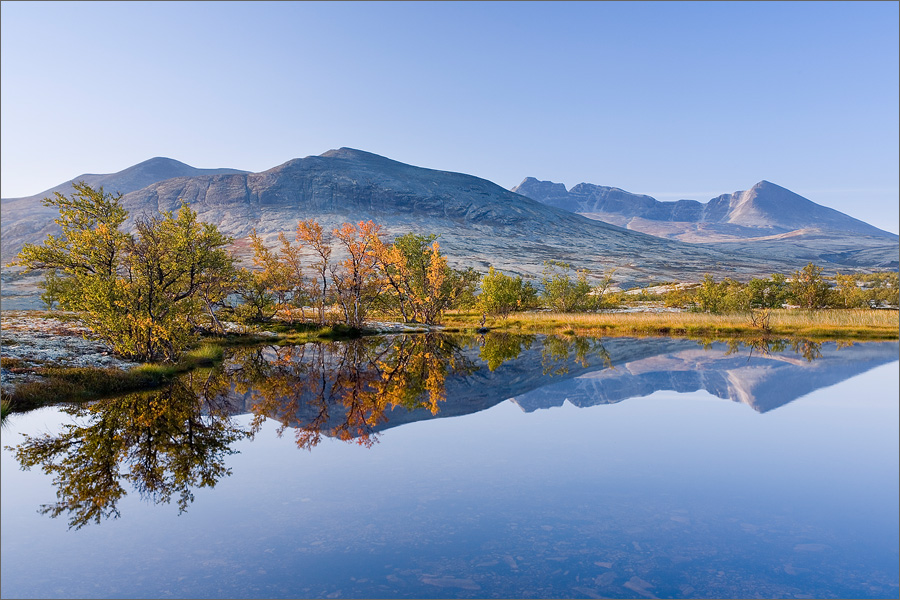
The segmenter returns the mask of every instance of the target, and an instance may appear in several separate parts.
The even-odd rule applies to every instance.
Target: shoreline
[[[91,400],[115,394],[154,389],[183,373],[222,362],[225,347],[268,343],[281,345],[340,340],[363,336],[436,332],[477,335],[489,332],[594,337],[673,337],[712,341],[723,340],[797,339],[846,342],[900,340],[900,314],[896,311],[871,310],[771,311],[766,321],[751,322],[751,312],[720,315],[674,311],[646,306],[644,311],[635,310],[582,313],[522,312],[486,320],[484,329],[480,327],[481,313],[457,311],[446,314],[442,325],[429,326],[384,320],[369,321],[365,330],[353,330],[339,325],[324,327],[307,323],[290,324],[277,321],[258,328],[234,326],[224,335],[201,336],[197,347],[186,353],[177,364],[138,363],[115,356],[109,346],[90,335],[74,313],[43,310],[0,310],[2,357],[0,364],[3,416],[52,403]]]

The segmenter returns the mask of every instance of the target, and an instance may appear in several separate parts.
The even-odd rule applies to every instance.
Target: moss
[[[224,349],[221,344],[211,343],[206,343],[195,349],[188,351],[184,356],[181,362],[184,366],[209,366],[222,361],[224,357]]]

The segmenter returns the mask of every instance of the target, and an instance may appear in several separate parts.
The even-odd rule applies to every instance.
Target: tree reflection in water
[[[733,339],[727,341],[728,350],[724,352],[726,356],[740,352],[743,345],[749,349],[748,361],[755,351],[758,355],[767,356],[784,352],[789,349],[804,358],[808,363],[822,357],[821,348],[823,343],[801,338],[788,339],[765,337],[760,337],[741,341]],[[708,349],[712,346],[713,340],[708,340],[703,342],[704,349]],[[852,346],[852,342],[847,342],[839,345],[839,347]]]
[[[69,526],[78,529],[90,522],[99,523],[101,519],[119,517],[118,501],[127,494],[122,483],[129,483],[146,499],[159,503],[169,503],[174,496],[181,513],[194,500],[193,488],[212,487],[231,471],[225,465],[225,457],[234,452],[230,445],[251,434],[232,423],[221,400],[227,387],[221,377],[209,372],[188,375],[160,390],[99,401],[86,406],[66,406],[61,409],[77,419],[89,419],[87,424],[65,424],[58,435],[29,436],[13,450],[23,470],[39,465],[45,473],[52,475],[58,502],[41,506],[40,512],[54,517],[69,514]]]
[[[343,342],[319,342],[293,346],[257,346],[232,350],[231,356],[216,369],[194,371],[162,389],[103,400],[87,405],[66,405],[60,410],[73,416],[76,423],[64,425],[57,435],[29,436],[13,450],[23,469],[39,466],[53,477],[58,502],[40,507],[40,511],[53,517],[68,514],[70,527],[80,528],[88,523],[119,517],[118,503],[126,494],[125,484],[129,484],[144,498],[163,504],[175,499],[181,513],[194,500],[193,488],[212,487],[231,472],[224,463],[236,441],[252,437],[267,419],[277,419],[279,436],[288,428],[294,429],[297,447],[310,450],[326,436],[370,447],[377,442],[379,427],[388,422],[390,410],[439,412],[449,377],[465,378],[487,367],[498,389],[505,390],[504,381],[516,381],[540,363],[543,376],[566,375],[589,367],[589,358],[599,357],[607,368],[612,366],[610,355],[598,339],[552,334],[541,339],[540,355],[532,350],[538,337],[493,333],[478,338],[439,334],[367,337]],[[791,349],[811,362],[821,356],[821,344],[804,340],[760,340],[730,343],[726,355],[739,351],[742,344],[763,355]],[[249,427],[238,426],[229,416],[248,411],[253,414]],[[520,358],[525,352],[528,358],[507,374],[495,373],[503,364]]]
[[[469,375],[478,367],[463,355],[464,338],[445,335],[427,335],[362,338],[345,342],[311,343],[300,346],[254,348],[236,355],[229,369],[237,390],[250,396],[254,427],[258,428],[267,418],[277,419],[281,424],[278,430],[279,436],[288,428],[294,428],[298,448],[312,449],[326,436],[370,446],[377,442],[377,426],[388,421],[387,412],[399,406],[407,410],[427,409],[435,415],[445,397],[446,378],[450,375]]]

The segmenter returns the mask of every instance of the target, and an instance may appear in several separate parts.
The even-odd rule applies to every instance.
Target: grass
[[[186,352],[176,364],[146,363],[128,370],[93,367],[59,367],[51,366],[33,367],[27,369],[41,376],[41,380],[21,383],[3,399],[3,419],[10,412],[23,412],[44,405],[56,403],[62,399],[73,402],[81,402],[124,393],[151,389],[163,385],[176,376],[198,368],[213,366],[223,360],[226,347],[265,343],[282,345],[287,344],[298,344],[320,340],[339,340],[356,338],[372,332],[338,325],[324,327],[311,324],[289,324],[273,323],[274,329],[280,330],[274,337],[255,333],[207,337],[200,346]],[[2,356],[3,368],[25,368],[22,360]]]
[[[730,339],[753,338],[762,335],[805,338],[815,340],[892,340],[900,338],[900,319],[897,311],[861,309],[857,310],[771,310],[765,329],[753,323],[752,313],[712,314],[683,312],[643,313],[571,313],[533,312],[515,313],[506,319],[494,318],[485,323],[490,329],[514,333],[535,333],[594,336],[650,336],[669,335],[702,339],[719,338]],[[20,384],[2,400],[2,413],[26,411],[38,406],[61,401],[84,401],[127,392],[149,389],[162,385],[176,376],[197,368],[211,366],[223,360],[225,347],[252,344],[299,344],[313,341],[352,339],[372,332],[339,325],[326,327],[305,323],[276,323],[266,328],[276,335],[242,334],[206,338],[202,345],[186,353],[177,364],[146,364],[127,370],[84,367],[72,368],[47,366],[34,368],[34,372],[42,376],[41,381]],[[444,322],[446,332],[472,333],[479,327],[481,313],[456,311],[446,315]],[[3,357],[3,368],[21,368],[20,360]]]
[[[767,331],[752,323],[751,312],[716,314],[683,312],[642,313],[573,313],[531,312],[515,313],[504,319],[499,318],[489,319],[486,325],[492,329],[511,332],[540,333],[576,333],[580,335],[665,335],[695,337],[713,336],[724,337],[758,336],[762,333],[790,337],[868,340],[893,339],[900,337],[900,319],[897,311],[859,309],[855,310],[771,310]],[[481,314],[458,312],[447,316],[445,321],[448,327],[474,329],[480,321]]]
[[[223,360],[225,350],[220,344],[204,344],[187,352],[177,364],[160,364],[146,363],[128,370],[93,367],[38,367],[31,370],[41,376],[41,380],[19,383],[4,399],[3,417],[10,412],[22,412],[41,406],[59,402],[61,398],[75,403],[123,393],[150,389],[161,386],[178,375],[198,368],[211,366]]]

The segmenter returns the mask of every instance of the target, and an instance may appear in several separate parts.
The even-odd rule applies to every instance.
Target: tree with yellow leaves
[[[356,226],[345,222],[341,227],[333,229],[333,235],[348,257],[331,270],[332,278],[337,294],[337,299],[343,311],[345,323],[350,327],[359,328],[363,325],[367,312],[382,289],[382,281],[376,266],[375,249],[379,243],[381,227],[372,221],[364,222],[360,221]]]
[[[330,268],[329,262],[332,251],[329,238],[324,232],[320,224],[312,219],[298,222],[295,240],[312,251],[316,258],[310,266],[316,274],[315,281],[311,281],[308,290],[309,296],[316,305],[318,312],[320,326],[326,323],[325,308],[328,301],[328,276]]]
[[[223,248],[231,241],[212,225],[199,222],[197,214],[184,203],[176,216],[171,212],[136,220],[134,235],[118,230],[126,222],[127,212],[121,205],[121,194],[113,195],[79,181],[72,196],[67,197],[59,193],[43,200],[44,205],[57,208],[61,214],[55,221],[62,230],[61,234],[48,236],[42,245],[26,244],[15,261],[29,270],[50,270],[47,290],[62,308],[78,312],[81,319],[95,334],[109,342],[117,353],[138,360],[174,360],[194,339],[194,332],[205,309],[212,311],[212,305],[204,294],[214,280],[221,287],[221,274],[231,271],[233,261]]]
[[[419,235],[411,232],[397,238],[389,245],[378,243],[375,248],[376,261],[384,277],[390,296],[388,303],[397,309],[405,322],[419,322],[427,324],[439,323],[445,310],[470,288],[474,288],[478,276],[473,270],[457,271],[449,267],[446,258],[442,255],[435,235]]]

